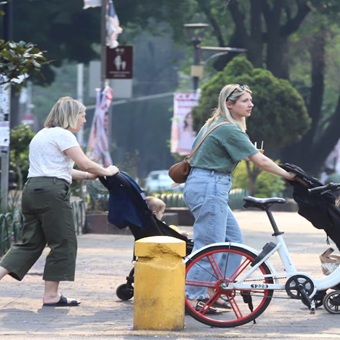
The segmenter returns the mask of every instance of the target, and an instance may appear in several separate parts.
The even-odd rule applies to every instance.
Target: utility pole
[[[82,104],[83,102],[83,95],[84,71],[84,64],[82,63],[78,63],[77,68],[77,100],[79,100]],[[81,146],[84,146],[84,131],[82,127],[81,130],[77,133],[77,137],[78,141]]]
[[[233,52],[240,53],[248,51],[242,48],[225,47],[207,46],[201,46],[201,36],[205,30],[209,25],[205,23],[189,23],[184,25],[189,35],[190,35],[194,50],[193,63],[191,67],[191,74],[193,82],[193,92],[196,93],[199,87],[199,82],[200,78],[202,78],[204,70],[204,65],[210,60],[217,57]],[[206,51],[215,52],[215,54],[210,56],[207,60],[202,60],[202,51]]]
[[[203,72],[204,66],[202,65],[201,48],[201,38],[198,32],[205,29],[210,25],[203,23],[195,23],[191,24],[185,24],[184,26],[188,31],[191,38],[194,50],[194,54],[193,58],[194,62],[191,68],[191,73],[193,84],[193,92],[196,93],[199,87],[199,79],[203,76]]]
[[[0,95],[1,99],[0,106],[0,117],[1,141],[0,145],[1,155],[1,178],[0,182],[1,186],[1,211],[6,211],[8,206],[8,198],[9,176],[9,161],[10,139],[10,130],[11,94],[11,90],[8,84],[0,85]],[[12,18],[13,0],[4,4],[4,12],[5,12],[3,24],[4,25],[3,29],[4,35],[3,39],[6,41],[12,40]],[[0,76],[0,82],[4,79],[2,74]]]
[[[196,93],[199,87],[199,79],[202,77],[203,73],[203,67],[201,64],[201,51],[200,47],[201,41],[198,37],[194,37],[192,41],[194,49],[194,63],[191,70],[191,73],[193,81],[193,89],[194,93]]]
[[[101,0],[102,4],[101,5],[101,80],[101,91],[103,91],[105,87],[106,79],[106,15],[107,9],[106,4],[106,0]]]

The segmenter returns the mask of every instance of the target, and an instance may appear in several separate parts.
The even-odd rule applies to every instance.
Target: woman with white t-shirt
[[[43,299],[43,306],[61,307],[76,306],[80,304],[78,300],[67,298],[59,293],[59,281],[74,281],[77,244],[72,211],[70,203],[70,184],[75,180],[94,179],[98,176],[113,176],[120,170],[115,166],[111,165],[105,168],[89,159],[84,153],[76,139],[74,133],[79,132],[86,121],[86,108],[82,103],[70,97],[62,97],[56,102],[46,119],[43,129],[38,132],[31,141],[29,149],[29,169],[28,178],[22,193],[22,210],[25,222],[20,241],[12,246],[0,262],[0,279],[8,274],[20,282],[40,256],[46,245],[51,249],[46,259],[43,277],[45,284]],[[73,169],[75,162],[81,170]]]

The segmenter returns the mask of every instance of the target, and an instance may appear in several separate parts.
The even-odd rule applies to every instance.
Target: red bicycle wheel
[[[261,264],[248,278],[243,281],[243,276],[249,270],[253,270],[252,265],[257,255],[247,250],[240,247],[226,244],[226,245],[211,246],[195,254],[192,258],[188,258],[186,264],[186,295],[190,293],[199,291],[207,293],[209,292],[210,298],[203,299],[196,304],[196,300],[190,300],[186,297],[185,301],[187,313],[198,321],[210,326],[219,327],[234,327],[242,325],[254,320],[265,311],[269,304],[273,295],[273,291],[267,288],[267,283],[273,283],[270,270],[265,263]],[[240,280],[247,285],[247,289],[234,288],[234,283]],[[227,302],[222,305],[222,301]]]

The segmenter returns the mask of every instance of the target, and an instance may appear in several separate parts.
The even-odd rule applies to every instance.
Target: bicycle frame
[[[233,327],[242,325],[251,321],[255,321],[267,308],[275,291],[286,292],[289,298],[301,300],[308,308],[313,315],[316,308],[323,305],[326,310],[334,314],[340,314],[340,290],[336,290],[336,286],[340,283],[340,265],[331,275],[320,278],[315,278],[311,275],[296,269],[284,239],[283,234],[279,229],[275,221],[270,207],[274,204],[286,203],[284,198],[275,197],[269,198],[257,198],[248,196],[244,198],[244,208],[257,208],[266,212],[272,228],[275,242],[267,242],[260,251],[244,244],[229,242],[221,242],[208,245],[192,253],[185,258],[186,270],[186,307],[189,314],[198,321],[214,327]],[[279,256],[278,263],[275,255],[275,262],[271,263],[271,259],[274,254]],[[284,267],[278,272],[274,266]],[[332,288],[331,293],[326,292],[328,288]],[[229,308],[229,313],[224,310]]]
[[[340,266],[331,274],[322,278],[316,279],[307,273],[298,271],[295,267],[284,239],[281,232],[277,235],[272,235],[276,240],[275,246],[253,266],[244,272],[238,270],[229,278],[233,279],[237,276],[237,282],[231,282],[229,288],[232,289],[250,289],[254,288],[255,281],[261,278],[252,276],[252,275],[261,264],[265,263],[271,271],[271,275],[263,275],[262,278],[269,277],[273,279],[274,283],[266,283],[265,286],[260,288],[270,290],[285,290],[286,281],[291,277],[295,275],[302,275],[307,277],[314,283],[314,290],[310,297],[312,298],[318,290],[326,290],[340,283]],[[240,248],[245,249],[259,256],[262,253],[257,250],[244,244],[228,242],[223,242],[219,243],[211,244],[194,252],[186,257],[185,262],[186,262],[197,253],[201,252],[205,249],[214,246],[236,246]],[[277,272],[274,265],[269,260],[276,252],[278,253],[285,272]],[[279,282],[283,280],[284,278],[284,282]]]

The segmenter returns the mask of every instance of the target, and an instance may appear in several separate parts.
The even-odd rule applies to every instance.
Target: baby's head
[[[156,217],[158,220],[162,220],[163,216],[165,211],[166,205],[162,200],[156,197],[152,196],[147,196],[146,199],[146,201],[149,207],[152,212]]]

